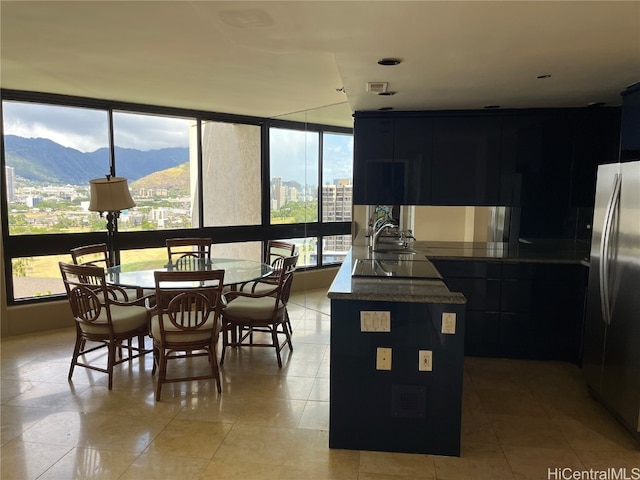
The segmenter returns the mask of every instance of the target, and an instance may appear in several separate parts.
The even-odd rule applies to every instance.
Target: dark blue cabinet
[[[500,163],[501,141],[501,118],[490,116],[453,116],[434,118],[433,129],[433,150],[431,186],[432,192],[432,205],[456,206],[479,205],[500,205]]]

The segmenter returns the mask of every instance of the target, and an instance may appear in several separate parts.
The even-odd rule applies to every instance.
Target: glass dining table
[[[256,261],[227,258],[213,258],[209,259],[190,259],[173,263],[158,263],[157,267],[146,264],[144,268],[140,269],[133,265],[122,264],[111,267],[106,269],[106,283],[128,288],[151,290],[155,289],[154,271],[192,271],[215,270],[221,269],[225,270],[224,285],[233,288],[246,282],[258,280],[271,274],[274,270],[270,265]],[[201,282],[194,282],[194,286],[199,286]]]

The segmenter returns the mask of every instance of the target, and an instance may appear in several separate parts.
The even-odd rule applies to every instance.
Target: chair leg
[[[162,385],[166,377],[166,361],[167,363],[164,346],[158,349],[159,357],[158,374],[156,386],[156,401],[160,401],[161,391]]]
[[[84,338],[81,338],[77,333],[72,359],[68,376],[68,380],[72,379],[74,368],[77,363],[77,359],[80,353],[81,349],[84,345]]]
[[[222,342],[223,346],[222,351],[220,363],[220,365],[224,365],[224,359],[226,351],[226,349],[229,343],[228,338],[229,331],[228,330],[229,325],[223,323],[222,328]]]
[[[108,389],[111,390],[113,381],[113,370],[115,361],[116,353],[116,349],[120,347],[113,341],[108,341],[108,359],[107,363],[108,379]]]
[[[277,326],[273,324],[273,328],[271,330],[273,346],[275,347],[276,351],[277,360],[279,368],[282,368],[282,363],[280,351],[281,349],[279,343],[278,335],[277,330]]]
[[[222,393],[220,373],[217,362],[217,354],[215,346],[213,348],[209,348],[208,351],[209,357],[209,361],[211,366],[212,374],[215,378],[218,393]]]

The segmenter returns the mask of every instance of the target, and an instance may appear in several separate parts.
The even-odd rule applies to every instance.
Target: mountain
[[[187,162],[176,167],[172,167],[161,171],[158,171],[130,183],[130,188],[135,191],[142,189],[152,190],[167,189],[172,193],[188,195],[190,190],[190,164]]]
[[[109,153],[107,148],[102,148],[92,152],[81,152],[75,149],[63,146],[45,138],[26,138],[13,135],[4,135],[6,165],[14,167],[16,176],[39,182],[82,185],[88,183],[89,179],[105,177],[109,170]],[[175,167],[189,161],[189,148],[185,147],[167,148],[145,151],[135,149],[116,147],[115,154],[118,176],[126,177],[131,182],[157,171]]]

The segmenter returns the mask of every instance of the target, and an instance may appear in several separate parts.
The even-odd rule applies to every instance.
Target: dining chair
[[[110,264],[106,242],[76,247],[71,249],[70,253],[74,264],[79,265],[89,265],[100,266],[104,269],[114,266]],[[140,299],[148,297],[156,293],[152,290],[147,290],[140,288],[131,288],[123,287],[114,292],[118,300],[127,301],[133,296],[137,298],[139,305],[144,305],[144,301],[140,301]],[[126,297],[121,295],[122,290],[127,293]]]
[[[294,272],[298,259],[298,255],[286,257],[280,257],[275,260],[275,269],[279,272],[276,283],[266,283],[270,288],[257,293],[253,287],[229,292],[225,294],[227,304],[222,313],[223,347],[220,364],[223,364],[227,347],[258,346],[275,348],[278,366],[282,368],[281,350],[286,345],[293,351],[290,332],[286,325],[288,317],[287,308]],[[270,342],[257,343],[254,339],[254,333],[265,333],[269,335]],[[232,336],[230,341],[227,333],[235,331],[239,332],[237,337]],[[279,335],[284,335],[284,342],[280,344]],[[264,283],[262,279],[255,282]]]
[[[224,270],[210,270],[206,271],[154,271],[156,286],[156,306],[149,310],[150,331],[153,340],[154,360],[153,373],[158,372],[155,398],[159,402],[163,384],[168,383],[207,379],[215,379],[218,393],[222,391],[216,351],[216,346],[220,331],[220,314],[224,305],[223,292]],[[169,360],[207,356],[210,370],[208,374],[186,374],[179,376],[167,377],[167,364]],[[182,365],[178,368],[188,369],[191,365]]]
[[[148,332],[147,309],[135,302],[117,300],[121,298],[127,298],[126,292],[120,287],[106,284],[104,268],[96,265],[78,265],[62,262],[58,263],[76,327],[76,339],[68,379],[71,380],[76,365],[108,374],[108,388],[112,390],[114,366],[149,353],[144,347],[144,337]],[[107,348],[107,363],[106,368],[92,363],[85,355],[101,348]],[[116,359],[116,350],[129,352],[127,356]],[[138,337],[138,347],[133,346],[133,337]]]
[[[169,265],[182,266],[195,260],[211,258],[211,251],[212,239],[201,237],[182,237],[178,238],[172,238],[166,239],[166,243]]]

